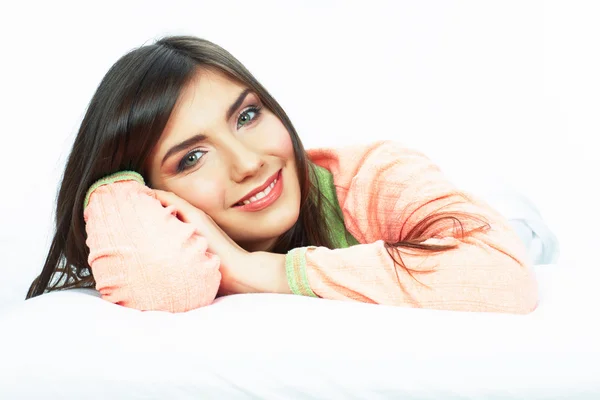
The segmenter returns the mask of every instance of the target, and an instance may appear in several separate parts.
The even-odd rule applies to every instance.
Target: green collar
[[[326,205],[324,208],[325,215],[334,247],[335,248],[346,248],[360,243],[347,231],[343,220],[343,216],[336,193],[333,177],[330,171],[320,166],[314,165],[314,170],[317,180],[317,184],[320,192],[327,200],[332,207]]]

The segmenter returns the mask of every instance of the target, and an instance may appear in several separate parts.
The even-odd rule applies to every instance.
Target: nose
[[[228,147],[231,167],[230,169],[231,179],[237,183],[241,183],[248,178],[254,176],[261,168],[264,164],[264,161],[260,154],[245,144],[235,139]]]

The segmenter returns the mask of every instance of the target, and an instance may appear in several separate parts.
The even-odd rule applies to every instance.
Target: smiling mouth
[[[251,204],[264,198],[269,195],[277,183],[280,178],[280,170],[270,178],[266,185],[264,185],[245,197],[242,200],[235,204],[235,206],[242,206],[246,205]]]

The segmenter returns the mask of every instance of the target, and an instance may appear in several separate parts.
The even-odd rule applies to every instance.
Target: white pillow
[[[117,306],[98,298],[94,290],[73,290],[45,295],[23,303],[0,315],[0,399],[195,399],[204,398],[227,399],[342,399],[349,398],[382,399],[548,399],[553,398],[600,399],[600,357],[596,283],[600,276],[555,266],[540,266],[535,269],[541,286],[541,304],[535,312],[526,316],[425,310],[324,300],[288,295],[239,295],[219,299],[214,305],[186,313],[142,312]]]

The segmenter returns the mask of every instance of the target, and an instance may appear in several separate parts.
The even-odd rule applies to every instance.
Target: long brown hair
[[[95,287],[94,279],[87,261],[89,253],[83,216],[83,205],[86,192],[95,181],[109,174],[122,170],[134,170],[146,176],[147,158],[157,143],[183,89],[199,69],[214,69],[243,84],[258,95],[263,104],[279,118],[287,129],[292,141],[301,189],[301,207],[298,220],[291,229],[281,236],[271,251],[283,254],[292,248],[310,245],[333,247],[326,224],[315,224],[314,221],[325,221],[325,208],[333,206],[325,201],[318,191],[318,186],[311,171],[312,166],[293,125],[280,105],[243,65],[226,50],[209,41],[189,36],[171,36],[133,50],[119,59],[105,75],[89,104],[68,158],[58,195],[56,210],[56,230],[42,272],[32,283],[26,297],[31,298],[49,291],[78,287]],[[428,246],[421,243],[428,228],[441,220],[450,218],[460,223],[460,218],[452,215],[438,215],[428,219],[425,224],[418,224],[402,242],[387,244],[391,255],[398,253],[391,251],[403,247],[431,251],[445,251],[449,246]]]

